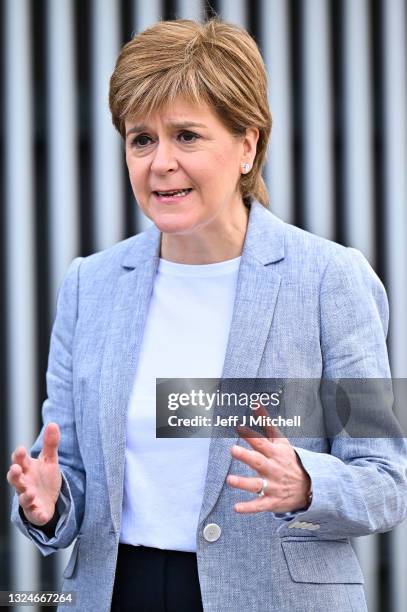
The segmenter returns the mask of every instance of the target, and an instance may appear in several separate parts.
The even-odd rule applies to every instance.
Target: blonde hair
[[[223,22],[216,16],[203,23],[182,19],[157,22],[137,35],[122,48],[110,80],[109,103],[113,125],[125,139],[125,119],[137,115],[148,116],[170,104],[179,96],[197,105],[206,104],[214,111],[227,129],[236,136],[244,136],[247,127],[253,126],[259,129],[256,155],[251,172],[241,175],[239,186],[244,203],[249,205],[253,197],[267,207],[269,198],[262,175],[272,123],[267,94],[267,77],[264,63],[256,43],[246,30],[235,25]]]

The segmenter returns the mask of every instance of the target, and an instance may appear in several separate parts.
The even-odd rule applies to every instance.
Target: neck
[[[178,263],[198,265],[216,263],[239,257],[242,252],[247,228],[249,211],[243,204],[237,207],[232,216],[228,215],[226,219],[216,218],[203,227],[186,234],[161,233],[161,257],[166,260]]]

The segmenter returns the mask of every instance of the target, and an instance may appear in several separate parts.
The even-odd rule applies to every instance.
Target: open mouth
[[[153,193],[159,197],[165,197],[182,196],[187,195],[191,190],[192,192],[192,188],[188,188],[186,189],[170,191],[154,191]]]

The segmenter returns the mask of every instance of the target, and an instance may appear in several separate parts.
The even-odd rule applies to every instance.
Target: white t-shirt
[[[210,438],[156,439],[155,378],[221,378],[232,317],[240,257],[219,263],[203,265],[189,265],[160,260],[143,337],[135,379],[128,409],[123,506],[120,542],[164,549],[196,552],[196,532],[206,476]]]

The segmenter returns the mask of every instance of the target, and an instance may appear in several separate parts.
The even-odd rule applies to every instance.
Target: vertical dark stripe
[[[371,49],[371,54],[373,89],[373,129],[374,162],[374,195],[375,199],[374,206],[376,221],[375,237],[377,246],[376,271],[386,286],[386,219],[385,212],[386,208],[385,175],[385,167],[384,118],[386,114],[384,90],[384,70],[383,59],[384,47],[383,24],[383,0],[371,0],[370,7],[370,18],[372,42]],[[379,596],[379,609],[388,611],[396,612],[393,593],[391,587],[391,542],[389,534],[379,534],[379,563],[378,574]]]
[[[136,214],[137,204],[134,198],[129,179],[125,162],[124,146],[124,142],[122,142],[123,153],[121,158],[122,160],[122,173],[124,205],[124,239],[137,233]],[[134,27],[135,17],[133,10],[134,3],[130,0],[122,0],[121,9],[121,42],[124,44],[131,40],[136,33],[136,28]]]
[[[132,0],[121,0],[120,24],[121,30],[121,44],[124,44],[129,41],[134,33],[134,29],[133,24],[134,24],[133,11],[133,4]]]
[[[37,313],[36,328],[38,339],[38,366],[37,377],[38,393],[37,400],[38,404],[37,427],[41,425],[41,404],[46,395],[45,373],[47,365],[49,344],[48,339],[50,321],[49,304],[49,282],[51,271],[49,235],[49,218],[48,207],[56,204],[49,202],[48,191],[48,166],[49,162],[48,141],[48,121],[47,74],[46,67],[47,57],[46,40],[47,22],[46,5],[45,0],[37,0],[35,10],[31,10],[33,40],[32,62],[34,93],[34,158],[35,214],[34,218],[35,228],[36,270],[36,301]]]
[[[204,0],[204,13],[205,19],[209,19],[214,16],[218,14],[219,14],[220,9],[219,2],[216,0]]]
[[[78,93],[77,108],[79,128],[78,140],[79,180],[80,239],[80,254],[84,256],[94,253],[92,201],[93,196],[91,154],[92,156],[92,144],[90,131],[92,123],[91,108],[91,68],[90,61],[91,39],[90,4],[89,0],[75,0],[75,24],[76,74]]]
[[[178,18],[179,16],[177,10],[176,4],[176,0],[163,0],[163,18],[166,20],[173,20]]]
[[[251,35],[256,41],[258,45],[259,40],[260,20],[260,8],[259,4],[260,0],[253,0],[247,4],[247,29]]]
[[[303,6],[301,0],[289,0],[289,15],[291,59],[292,100],[293,134],[293,188],[294,210],[294,224],[300,227],[304,227],[306,218],[305,211],[306,201],[304,171],[304,81],[302,57],[303,55],[303,37],[302,30]]]
[[[345,234],[346,211],[345,202],[345,187],[346,181],[344,159],[345,115],[345,98],[343,72],[344,68],[343,62],[344,54],[343,21],[343,3],[334,0],[330,0],[329,6],[331,50],[331,60],[332,69],[331,78],[333,121],[333,151],[334,171],[333,175],[334,185],[334,217],[335,227],[334,240],[345,245],[348,238]]]
[[[384,145],[383,120],[386,111],[385,107],[383,65],[383,42],[382,21],[383,17],[382,10],[382,0],[371,0],[370,6],[370,29],[372,38],[371,51],[372,79],[372,97],[373,103],[372,116],[373,152],[374,202],[375,220],[376,264],[376,271],[385,284],[386,266],[386,254],[385,247],[386,233],[385,202],[384,165],[385,158]]]
[[[48,358],[50,324],[49,299],[49,283],[51,272],[49,232],[49,205],[55,206],[54,202],[49,202],[48,191],[49,145],[48,103],[47,92],[48,88],[47,75],[47,13],[45,0],[38,0],[35,5],[35,10],[31,10],[31,23],[33,38],[32,69],[33,73],[34,99],[34,143],[35,227],[36,267],[36,298],[37,318],[35,328],[37,335],[37,387],[38,391],[37,400],[37,420],[35,430],[35,436],[41,427],[41,406],[47,394],[46,387],[46,373]],[[54,588],[56,580],[55,564],[52,558],[44,558],[38,554],[40,561],[40,587],[46,590]]]
[[[138,227],[137,218],[137,213],[138,205],[135,199],[125,165],[123,161],[123,175],[124,187],[125,209],[125,233],[124,238],[126,238],[136,234],[142,229]]]
[[[378,535],[379,539],[378,548],[377,586],[378,594],[378,610],[384,612],[402,612],[395,607],[394,596],[391,586],[391,578],[390,573],[392,565],[392,558],[391,533],[383,533]]]
[[[125,210],[124,219],[124,239],[138,233],[137,220],[137,213],[138,205],[134,197],[127,170],[125,160],[124,141],[122,144],[123,150],[122,161],[122,178],[124,186],[123,193]],[[139,30],[137,26],[135,16],[134,3],[130,0],[123,0],[122,9],[122,42],[127,44]]]
[[[4,475],[0,480],[0,499],[4,500],[0,507],[0,590],[9,590],[11,582],[10,567],[10,555],[11,551],[10,536],[11,527],[9,521],[9,509],[6,501],[9,495],[9,486],[4,477],[10,462],[8,450],[8,414],[9,410],[7,404],[8,391],[7,378],[7,345],[6,322],[6,268],[7,264],[5,242],[6,238],[5,163],[5,152],[4,148],[5,138],[5,104],[4,95],[0,95],[0,256],[1,260],[0,277],[0,295],[1,311],[0,320],[0,404],[2,408],[0,412],[0,459],[1,473]],[[5,58],[5,13],[4,1],[0,1],[0,57]],[[4,83],[5,72],[3,60],[0,64],[0,82]]]

